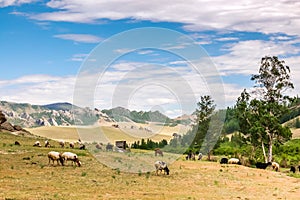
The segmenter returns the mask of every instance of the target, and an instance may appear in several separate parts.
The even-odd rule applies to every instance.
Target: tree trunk
[[[208,160],[211,161],[211,151],[208,151]]]
[[[270,140],[269,143],[268,156],[268,162],[272,162],[272,140]]]
[[[264,146],[263,141],[260,143],[262,144],[262,148],[265,161],[266,164],[268,162],[267,159],[267,158]]]

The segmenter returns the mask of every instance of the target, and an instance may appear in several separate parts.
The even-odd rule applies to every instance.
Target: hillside
[[[87,108],[81,108],[77,106],[73,105],[69,103],[58,103],[46,105],[35,105],[2,101],[0,101],[0,109],[7,118],[8,121],[13,124],[17,124],[23,127],[53,126],[59,126],[82,125],[91,125],[97,122],[101,117],[108,118],[107,116],[100,111]]]
[[[111,118],[118,122],[127,122],[132,121],[138,123],[156,122],[160,122],[165,124],[169,124],[175,121],[173,120],[159,112],[160,111],[147,111],[149,112],[141,111],[131,111],[127,109],[121,107],[117,107],[115,108],[102,110],[103,113],[105,113]]]
[[[158,111],[131,111],[121,107],[117,107],[112,109],[98,110],[100,109],[82,108],[69,103],[57,103],[46,105],[33,105],[26,103],[16,103],[4,101],[0,101],[0,109],[7,118],[10,123],[25,127],[54,126],[88,125],[93,125],[97,123],[105,124],[106,122],[110,123],[117,122],[132,122],[145,124],[149,122],[157,122],[167,126],[175,126],[180,123],[189,125],[192,119],[188,118],[181,120],[177,119],[173,120]]]
[[[288,169],[281,169],[281,172],[275,172],[270,169],[263,170],[236,165],[221,165],[217,162],[197,161],[186,161],[182,156],[174,162],[168,163],[170,171],[170,175],[155,175],[154,167],[147,173],[126,173],[117,169],[113,169],[102,164],[101,159],[94,156],[86,150],[73,149],[73,150],[60,148],[57,142],[53,144],[57,147],[48,148],[42,147],[33,147],[32,145],[35,139],[3,133],[0,136],[0,161],[1,165],[0,170],[0,199],[75,199],[87,200],[92,199],[199,199],[211,200],[220,199],[226,200],[229,199],[255,199],[259,200],[272,199],[279,199],[298,200],[300,192],[300,178],[289,177]],[[82,164],[81,168],[73,166],[69,163],[64,166],[57,166],[57,164],[48,164],[47,153],[52,150],[60,152],[67,151],[71,151],[77,154]],[[134,152],[123,154],[115,152],[115,156],[122,155],[128,158],[134,158],[138,156],[142,158],[144,152]],[[21,146],[14,145],[14,141],[19,141]],[[122,162],[121,156],[115,161]],[[135,166],[133,162],[130,165]]]

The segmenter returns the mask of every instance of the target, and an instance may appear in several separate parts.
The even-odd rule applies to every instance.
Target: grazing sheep
[[[85,149],[85,145],[83,144],[81,144],[79,148],[79,149],[84,150]]]
[[[160,155],[163,157],[163,153],[162,150],[161,150],[158,148],[156,148],[155,151],[155,156]]]
[[[65,141],[64,140],[60,140],[59,143],[59,144],[63,149],[65,145]]]
[[[266,169],[267,167],[272,165],[272,163],[270,162],[266,163],[258,162],[256,164],[256,168],[262,169]]]
[[[59,152],[54,151],[50,151],[48,154],[49,163],[47,164],[50,164],[50,160],[52,160],[54,166],[54,161],[57,161],[57,165],[59,165],[59,161],[60,161],[61,165],[64,165],[64,160],[62,156]]]
[[[102,150],[102,145],[98,143],[94,146],[98,149],[101,150]]]
[[[33,146],[41,147],[41,145],[39,141],[36,141]]]
[[[75,143],[74,142],[70,142],[69,144],[70,148],[74,148],[75,147]]]
[[[228,160],[228,164],[236,164],[241,165],[241,163],[239,159],[235,158],[231,158]]]
[[[167,163],[166,163],[162,161],[156,161],[155,164],[156,171],[156,175],[158,175],[158,171],[162,172],[162,170],[164,170],[164,174],[167,173],[165,174],[169,175],[169,171],[170,171],[168,168]]]
[[[106,151],[113,151],[113,145],[109,143],[106,145]]]
[[[50,147],[50,143],[47,139],[45,142],[45,147]]]
[[[74,153],[68,152],[64,152],[62,155],[63,160],[66,162],[69,160],[73,161],[72,162],[72,166],[74,163],[78,165],[79,168],[81,166],[81,162],[79,161],[78,156]]]
[[[220,162],[220,164],[228,164],[228,159],[226,158],[222,158]]]
[[[272,166],[273,170],[278,171],[279,171],[280,167],[278,163],[276,162],[272,162]]]
[[[20,143],[17,141],[15,141],[15,145],[20,146]]]
[[[198,160],[201,160],[203,156],[201,152],[198,154]]]
[[[296,168],[293,166],[291,166],[290,171],[294,173],[296,172]]]
[[[186,155],[186,160],[195,160],[195,154],[191,151],[190,150],[187,156]]]

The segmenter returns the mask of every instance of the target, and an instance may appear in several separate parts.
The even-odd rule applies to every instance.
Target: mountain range
[[[194,117],[188,117],[171,119],[158,111],[131,111],[122,107],[116,107],[116,108],[100,110],[96,108],[93,109],[89,108],[82,108],[66,102],[62,103],[57,103],[45,105],[33,105],[26,103],[17,103],[4,101],[0,101],[0,109],[10,123],[25,127],[52,126],[88,125],[92,125],[100,121],[111,122],[127,122],[132,121],[138,123],[142,123],[155,122],[162,123],[165,125],[174,126],[179,123],[184,124],[190,124]]]

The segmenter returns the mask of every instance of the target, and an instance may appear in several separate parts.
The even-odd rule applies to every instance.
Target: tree
[[[216,106],[214,102],[210,96],[206,95],[205,96],[201,96],[200,100],[197,104],[198,108],[196,109],[197,119],[198,124],[194,127],[195,135],[195,136],[191,145],[192,146],[201,146],[201,147],[200,151],[204,151],[206,152],[203,152],[208,154],[208,159],[210,159],[210,155],[213,148],[219,138],[219,137],[215,135],[215,133],[219,133],[215,128],[216,123],[211,124],[211,121],[216,122],[218,118],[214,117],[213,117],[215,113],[214,112]],[[217,125],[218,129],[219,128],[221,127]]]
[[[293,89],[294,87],[289,75],[290,71],[289,67],[285,65],[284,61],[280,61],[277,57],[273,56],[273,57],[266,56],[261,59],[261,64],[259,70],[259,74],[252,75],[251,80],[255,81],[255,83],[252,100],[250,100],[251,96],[245,89],[239,98],[238,98],[236,106],[237,113],[236,114],[239,121],[240,131],[248,137],[248,141],[253,145],[261,144],[266,163],[272,161],[272,148],[273,144],[280,144],[285,141],[290,139],[292,134],[289,128],[285,127],[280,124],[280,119],[288,110],[287,105],[291,100],[290,96],[285,96],[284,93],[287,89]],[[265,149],[265,144],[268,149],[268,157],[266,156]]]
[[[214,102],[210,96],[206,95],[200,97],[200,100],[197,104],[198,108],[196,110],[197,120],[197,124],[194,128],[196,129],[196,134],[192,143],[192,145],[194,144],[198,144],[198,145],[202,144],[202,143],[207,132],[209,126],[210,118],[216,106],[215,106]]]

